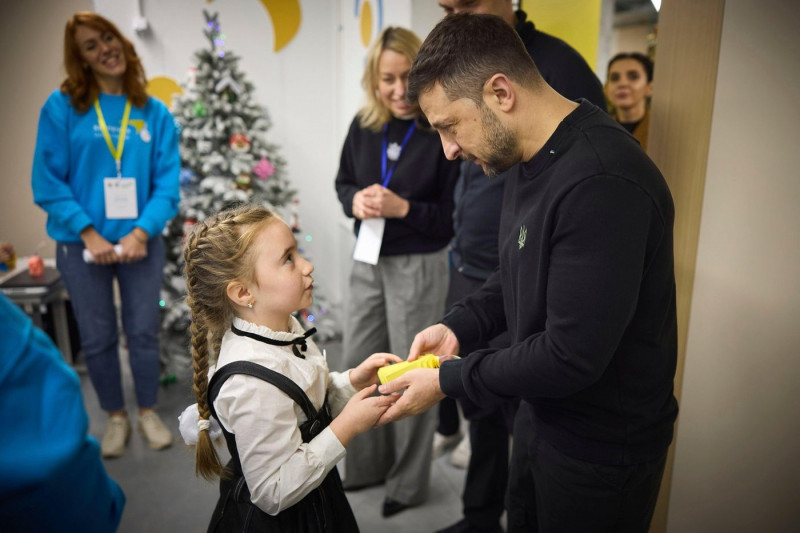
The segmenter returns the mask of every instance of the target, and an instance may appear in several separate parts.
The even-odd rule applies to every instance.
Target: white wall
[[[647,55],[648,51],[648,35],[653,32],[653,26],[650,24],[637,24],[615,28],[614,35],[614,40],[612,44],[612,48],[611,57],[617,53],[624,52],[639,52]]]
[[[64,76],[62,67],[63,32],[66,20],[76,11],[91,9],[91,0],[37,0],[36,2],[6,1],[0,7],[0,68],[0,102],[5,129],[0,145],[0,160],[2,164],[2,176],[0,180],[0,241],[12,241],[19,256],[28,256],[36,253],[46,258],[55,257],[55,244],[46,236],[44,212],[34,204],[30,183],[33,155],[40,109],[48,95],[59,86]]]
[[[759,2],[728,0],[725,9],[694,290],[688,336],[681,408],[677,432],[675,461],[667,527],[670,532],[800,532],[800,458],[800,239],[800,151],[796,142],[800,111],[796,102],[800,76],[800,50],[797,37],[800,4],[778,0]]]

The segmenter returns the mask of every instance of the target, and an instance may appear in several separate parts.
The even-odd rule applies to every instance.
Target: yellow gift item
[[[383,385],[410,370],[418,368],[439,368],[439,360],[438,356],[431,354],[426,354],[413,361],[405,361],[385,366],[378,370],[378,378]]]

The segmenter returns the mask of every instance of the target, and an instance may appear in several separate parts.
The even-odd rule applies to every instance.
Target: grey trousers
[[[381,257],[376,266],[354,261],[351,273],[343,338],[343,360],[345,368],[353,368],[374,352],[390,352],[406,359],[413,337],[420,331],[442,318],[448,283],[448,257],[446,249],[435,253]],[[431,467],[432,440],[438,420],[438,409],[431,409],[426,412],[367,432],[354,438],[348,447],[345,465],[345,488],[377,484],[386,481],[386,497],[408,505],[418,505],[427,498]]]

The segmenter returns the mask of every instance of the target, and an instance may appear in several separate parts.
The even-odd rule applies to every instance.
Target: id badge
[[[359,261],[373,265],[377,264],[381,247],[385,224],[385,218],[369,218],[371,219],[362,220],[353,255],[353,259]]]
[[[106,218],[111,219],[134,219],[138,218],[138,210],[136,190],[136,182],[135,178],[114,177],[104,178],[105,206]]]

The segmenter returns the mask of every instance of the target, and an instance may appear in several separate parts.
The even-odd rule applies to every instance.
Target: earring
[[[253,308],[253,303],[251,302],[247,304],[247,307],[251,309]]]

